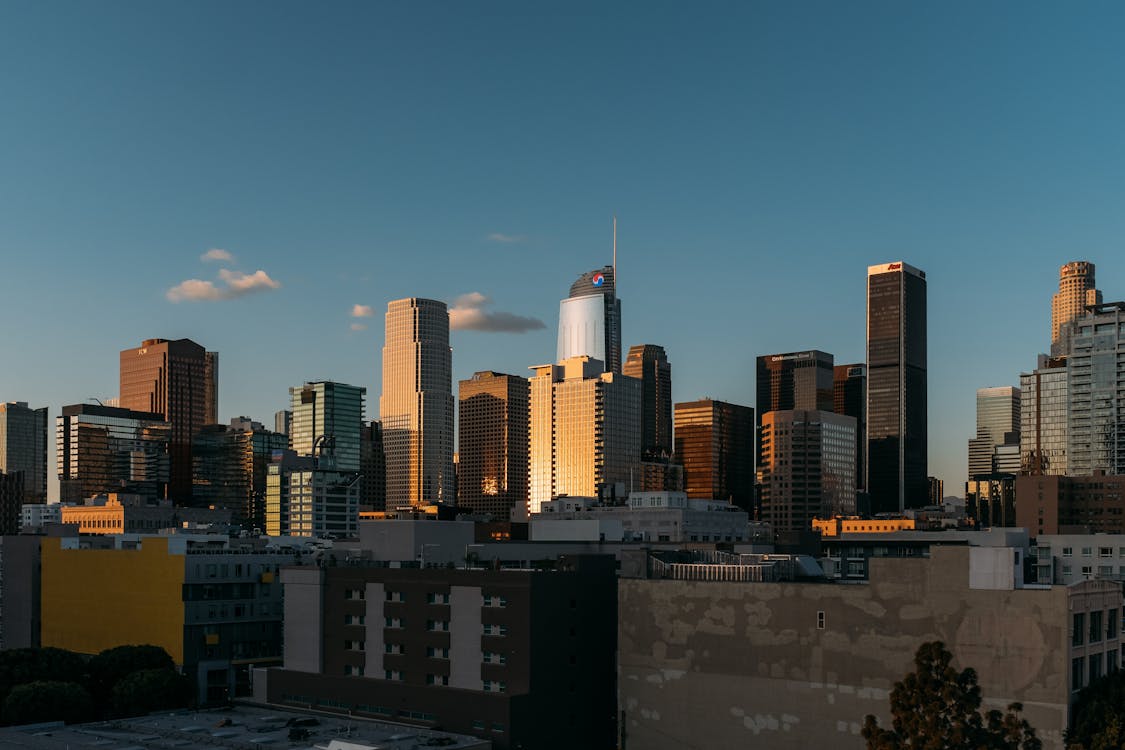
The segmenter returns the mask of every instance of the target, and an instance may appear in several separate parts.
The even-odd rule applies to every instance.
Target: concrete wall
[[[283,568],[281,576],[285,587],[284,610],[284,664],[286,669],[305,672],[319,673],[323,664],[322,610],[323,572],[320,568]]]
[[[913,653],[922,642],[941,639],[954,655],[954,666],[976,668],[987,709],[1019,700],[1047,748],[1062,748],[1062,732],[1067,721],[1069,652],[1067,590],[1063,588],[1002,590],[970,589],[968,547],[934,547],[929,559],[872,559],[869,584],[706,583],[665,580],[619,580],[619,709],[625,716],[626,748],[741,747],[797,748],[818,747],[863,748],[860,730],[866,713],[877,714],[882,725],[889,725],[889,690],[913,668]]]
[[[450,595],[450,644],[449,683],[451,687],[481,690],[482,641],[483,629],[481,614],[483,600],[480,586],[451,586]]]

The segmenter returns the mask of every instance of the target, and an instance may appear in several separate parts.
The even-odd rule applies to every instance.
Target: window
[[[817,630],[825,630],[825,611],[817,611]]]
[[[1112,673],[1118,671],[1118,653],[1116,650],[1106,651],[1106,673]]]
[[[349,614],[345,615],[344,622],[345,625],[365,625],[365,615],[355,615]]]
[[[1082,557],[1092,557],[1092,547],[1082,547]]]
[[[344,672],[345,676],[364,676],[364,667],[355,665],[345,665]]]
[[[405,648],[403,644],[395,643],[384,643],[384,652],[387,654],[405,654]]]
[[[1081,566],[1081,571],[1083,576],[1088,578],[1092,576],[1092,570],[1093,572],[1092,566]]]
[[[403,628],[403,622],[402,618],[394,617],[385,617],[385,628]]]
[[[1116,609],[1108,610],[1106,614],[1107,630],[1107,639],[1113,639],[1117,637],[1117,624]]]
[[[504,725],[500,723],[493,722],[491,726],[491,732],[501,734],[504,732]]]
[[[1062,551],[1062,555],[1064,558],[1072,556],[1072,547],[1063,547]]]
[[[1088,658],[1088,662],[1089,668],[1088,672],[1090,681],[1096,680],[1102,676],[1103,656],[1100,652],[1096,654],[1091,654]]]
[[[427,631],[444,632],[448,632],[449,628],[449,622],[442,620],[427,620]]]
[[[506,692],[506,683],[502,681],[485,680],[483,683],[483,690],[486,692],[497,692],[502,693]]]
[[[506,663],[506,655],[501,653],[493,652],[484,652],[482,655],[482,661],[485,663],[505,665]]]
[[[394,591],[387,590],[385,593],[385,601],[390,602],[404,602],[405,598],[403,592],[399,591]]]
[[[449,593],[439,593],[431,592],[427,594],[427,604],[434,604],[445,605],[449,604]]]
[[[449,679],[448,675],[444,675],[426,674],[426,685],[434,685],[447,686],[449,683]]]
[[[1103,612],[1099,610],[1091,612],[1089,622],[1089,642],[1092,643],[1100,642],[1102,639],[1102,622]],[[1091,670],[1091,679],[1096,678]]]
[[[506,607],[508,603],[506,597],[489,595],[483,596],[484,602],[484,606],[489,607]]]
[[[1099,557],[1104,558],[1109,558],[1113,556],[1113,551],[1112,547],[1099,547]]]
[[[1062,565],[1062,573],[1064,577],[1069,577],[1072,573],[1072,566],[1068,565]]]
[[[345,589],[345,599],[350,600],[365,600],[365,591],[362,589]]]
[[[1113,565],[1103,565],[1098,567],[1098,576],[1107,578],[1113,576]]]
[[[497,636],[506,636],[508,632],[508,625],[488,624],[484,626],[484,635]],[[572,635],[574,635],[574,630],[572,627]]]
[[[428,658],[443,659],[449,659],[449,649],[444,647],[437,647],[429,646],[427,649],[426,654]]]
[[[365,651],[365,641],[359,640],[346,640],[344,643],[345,650],[356,651]]]
[[[1072,646],[1080,646],[1084,644],[1085,624],[1085,613],[1076,613],[1073,615],[1072,638]]]
[[[403,673],[399,670],[391,670],[387,669],[389,670],[385,670],[385,679],[395,681],[403,681]]]
[[[1084,685],[1083,677],[1084,673],[1084,665],[1085,661],[1083,657],[1077,657],[1072,659],[1072,664],[1071,683],[1070,687],[1072,692],[1076,692],[1081,689]]]

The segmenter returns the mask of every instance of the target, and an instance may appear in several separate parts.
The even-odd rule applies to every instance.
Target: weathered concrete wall
[[[863,748],[860,730],[865,714],[874,713],[889,727],[889,691],[912,668],[914,651],[923,641],[942,640],[954,655],[954,666],[976,668],[987,709],[1020,701],[1046,748],[1061,748],[1067,714],[1068,618],[1066,590],[969,590],[969,548],[934,547],[931,559],[872,560],[869,585],[689,582],[665,580],[620,580],[619,585],[619,709],[624,712],[627,748],[648,750],[735,747],[794,748]],[[824,629],[817,629],[819,612],[824,614]]]

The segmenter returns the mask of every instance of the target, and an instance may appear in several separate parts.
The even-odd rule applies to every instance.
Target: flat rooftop
[[[215,750],[221,748],[252,750],[256,748],[286,750],[411,750],[438,747],[450,750],[490,750],[492,742],[469,736],[405,725],[309,712],[292,711],[240,704],[226,709],[161,713],[126,719],[67,726],[57,723],[0,728],[0,748],[124,750]]]

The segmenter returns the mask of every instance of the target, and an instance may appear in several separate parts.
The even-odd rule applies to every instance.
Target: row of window
[[[1120,661],[1118,651],[1114,650],[1103,653],[1092,654],[1086,657],[1076,657],[1072,659],[1071,691],[1076,693],[1091,682],[1106,674],[1116,672],[1120,667]]]
[[[1100,610],[1083,613],[1074,613],[1072,621],[1072,646],[1080,646],[1087,642],[1094,643],[1118,638],[1118,624],[1120,616],[1116,608],[1104,612]],[[1088,613],[1089,628],[1086,627]]]
[[[1101,558],[1125,557],[1125,547],[1118,547],[1116,556],[1113,547],[1098,547],[1097,556]],[[1051,555],[1051,548],[1048,546],[1039,546],[1037,554],[1038,558],[1042,560],[1050,559]],[[1093,547],[1082,547],[1080,551],[1082,557],[1090,558],[1094,556]],[[1069,546],[1061,547],[1062,551],[1062,557],[1067,558],[1074,556],[1074,548]]]

